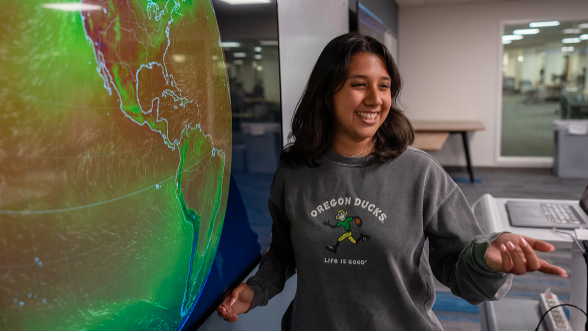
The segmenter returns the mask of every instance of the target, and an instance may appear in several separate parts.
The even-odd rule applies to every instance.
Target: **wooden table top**
[[[449,136],[449,132],[415,132],[415,139],[412,146],[418,149],[429,152],[440,151]]]
[[[411,121],[411,123],[415,132],[455,132],[474,131],[485,130],[485,128],[480,121],[426,121],[414,120],[416,121]]]

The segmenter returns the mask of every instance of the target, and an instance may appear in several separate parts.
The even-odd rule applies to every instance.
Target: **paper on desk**
[[[588,134],[588,121],[573,121],[569,123],[568,132],[571,135],[584,135]]]

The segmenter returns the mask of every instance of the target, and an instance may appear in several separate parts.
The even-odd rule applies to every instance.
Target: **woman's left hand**
[[[563,277],[568,277],[566,271],[560,267],[548,263],[544,260],[538,258],[535,253],[535,250],[543,252],[549,252],[555,250],[554,246],[546,242],[529,237],[511,233],[503,233],[495,240],[491,244],[487,251],[485,260],[488,267],[495,271],[515,274],[516,275],[521,275],[528,272],[539,271],[545,273],[559,275]]]

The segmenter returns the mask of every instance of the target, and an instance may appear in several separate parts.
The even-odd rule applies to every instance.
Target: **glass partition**
[[[547,21],[505,26],[502,38],[503,47],[502,64],[502,113],[501,156],[512,157],[553,157],[553,121],[560,119],[571,119],[588,118],[588,86],[586,82],[586,73],[588,65],[588,19],[569,22]]]

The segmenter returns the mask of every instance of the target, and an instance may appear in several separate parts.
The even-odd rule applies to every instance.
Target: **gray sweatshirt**
[[[499,234],[483,235],[462,192],[437,162],[429,155],[410,146],[400,157],[383,163],[365,166],[366,158],[348,158],[329,151],[321,158],[319,167],[293,167],[281,162],[276,172],[270,193],[269,208],[273,219],[272,242],[268,251],[263,255],[259,271],[246,282],[254,291],[253,307],[264,305],[283,289],[286,280],[294,273],[298,274],[296,297],[281,321],[283,330],[436,330],[442,328],[431,309],[435,300],[433,275],[456,295],[475,305],[485,300],[498,300],[509,290],[512,278],[508,275],[490,270],[485,263],[484,255],[489,245]],[[429,256],[423,250],[425,239],[429,239]]]

